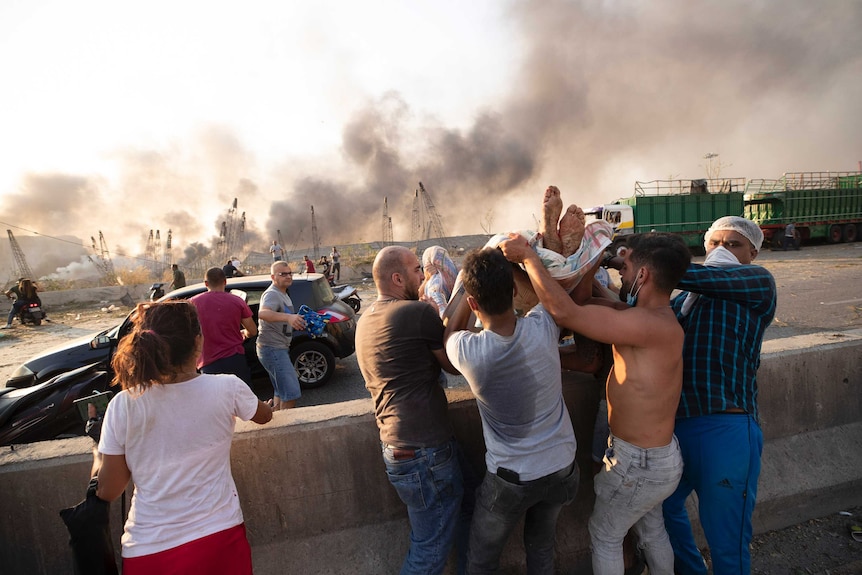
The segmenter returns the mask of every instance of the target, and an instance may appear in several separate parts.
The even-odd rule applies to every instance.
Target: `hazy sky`
[[[787,171],[857,170],[862,156],[862,3],[857,0],[692,1],[688,0],[478,1],[166,2],[3,0],[0,13],[0,221],[50,235],[71,234],[85,239],[102,229],[112,249],[139,253],[150,229],[173,230],[175,246],[210,242],[234,197],[260,251],[280,228],[287,242],[310,245],[310,205],[314,207],[323,244],[380,240],[383,200],[387,196],[396,240],[409,240],[413,194],[420,179],[433,197],[448,234],[480,233],[489,216],[495,231],[533,226],[543,188],[558,184],[566,201],[590,206],[631,194],[635,180],[705,177],[705,153],[717,153],[722,176],[774,179]]]

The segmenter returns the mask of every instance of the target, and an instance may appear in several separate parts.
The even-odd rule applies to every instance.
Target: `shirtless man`
[[[596,305],[578,305],[547,272],[537,254],[520,235],[513,234],[499,246],[508,260],[523,264],[541,302],[558,324],[598,341],[613,344],[614,366],[607,379],[608,414],[611,433],[602,470],[595,479],[596,502],[590,521],[594,573],[598,575],[624,573],[623,538],[633,525],[653,574],[673,574],[673,553],[663,522],[661,502],[675,490],[682,472],[682,459],[673,430],[682,381],[682,349],[684,334],[669,304],[671,292],[685,272],[690,261],[690,252],[679,237],[668,234],[649,233],[631,237],[621,270],[622,290],[630,306],[625,309]]]

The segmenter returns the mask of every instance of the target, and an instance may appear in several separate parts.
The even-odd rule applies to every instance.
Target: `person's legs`
[[[237,354],[216,360],[209,364],[201,367],[201,373],[212,374],[234,374],[248,384],[251,384],[251,373],[246,359],[245,354]]]
[[[763,439],[761,430],[754,418],[744,414],[720,414],[706,417],[711,425],[708,433],[704,434],[702,467],[703,479],[695,489],[698,494],[700,519],[710,550],[714,575],[746,573],[750,571],[750,544],[752,536],[752,525],[751,520],[756,500],[757,484],[760,471]],[[726,449],[731,444],[735,449]]]
[[[493,473],[487,472],[477,493],[470,533],[467,573],[471,575],[478,574],[497,574],[500,557],[509,536],[527,507],[526,495],[529,489],[504,481]]]
[[[579,471],[576,463],[573,463],[568,476],[564,478],[539,489],[532,499],[539,496],[539,501],[527,509],[524,526],[524,540],[528,575],[540,575],[554,573],[555,561],[555,548],[557,520],[563,506],[569,504],[575,498],[579,485]]]
[[[406,459],[396,459],[392,448],[384,445],[382,449],[387,476],[403,503],[407,506],[411,529],[409,550],[401,569],[401,575],[416,574],[435,574],[443,571],[455,537],[463,494],[463,481],[457,455],[457,450],[454,440],[438,447],[417,449],[414,457]]]
[[[582,209],[576,205],[572,204],[567,209],[560,220],[559,229],[560,239],[562,246],[562,250],[561,254],[566,257],[570,256],[579,250],[585,233],[585,215]]]
[[[266,346],[257,346],[257,353],[261,363],[268,373],[274,388],[274,394],[280,400],[281,410],[294,407],[297,399],[301,396],[301,390],[296,372],[287,349],[283,349]]]
[[[5,327],[7,328],[11,327],[14,317],[18,314],[25,304],[24,300],[18,299],[13,302],[13,303],[7,318],[7,323]]]
[[[698,418],[686,418],[676,420],[675,434],[678,438],[684,464],[682,476],[676,490],[664,502],[662,506],[665,526],[674,552],[676,571],[681,575],[707,575],[707,568],[702,555],[695,541],[689,516],[686,507],[687,498],[700,482],[701,445]]]
[[[543,236],[542,242],[544,247],[550,250],[558,253],[562,253],[562,245],[559,234],[558,225],[562,208],[562,202],[559,189],[555,186],[549,186],[544,192],[542,208],[542,217],[539,232]]]
[[[671,575],[673,571],[673,555],[664,528],[660,513],[661,502],[674,491],[682,473],[682,461],[676,439],[664,447],[644,449],[612,437],[605,458],[605,466],[595,479],[596,503],[589,523],[593,553],[593,571],[596,575],[617,574],[624,572],[623,540],[630,527],[637,524],[636,530],[649,559],[651,573]]]

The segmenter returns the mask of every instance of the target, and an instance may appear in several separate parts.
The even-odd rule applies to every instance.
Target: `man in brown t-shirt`
[[[440,573],[444,569],[450,549],[455,541],[464,490],[462,472],[452,426],[448,417],[448,404],[444,389],[439,384],[441,366],[451,373],[456,373],[443,349],[443,325],[435,310],[427,303],[418,301],[418,289],[424,277],[421,265],[415,254],[404,247],[390,246],[381,250],[375,259],[372,272],[379,296],[363,314],[356,333],[356,350],[359,366],[373,400],[387,475],[402,501],[407,505],[411,528],[410,545],[401,573]],[[459,556],[467,549],[459,540]]]

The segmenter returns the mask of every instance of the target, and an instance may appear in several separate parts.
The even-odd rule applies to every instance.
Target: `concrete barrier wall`
[[[368,574],[397,572],[407,547],[409,530],[405,510],[385,476],[369,399],[277,413],[273,422],[263,427],[243,422],[238,427],[232,451],[233,472],[241,498],[257,574],[306,573]],[[757,532],[788,525],[862,503],[862,466],[858,466],[862,437],[862,333],[847,332],[839,336],[825,335],[792,338],[765,346],[760,374],[760,403],[766,441],[755,522]],[[68,537],[57,511],[82,499],[92,459],[90,439],[76,439],[0,449],[0,563],[7,574],[72,573]],[[576,501],[561,513],[557,536],[558,562],[562,573],[576,573],[588,564],[589,538],[586,525],[593,501],[590,454],[591,433],[601,384],[589,376],[564,374],[565,396],[576,426],[581,485]],[[484,449],[479,416],[469,390],[450,390],[451,412],[458,436],[476,470],[482,471]],[[519,536],[512,536],[503,558],[504,573],[523,573],[523,547]],[[117,543],[120,535],[121,504],[112,504],[112,519]]]

